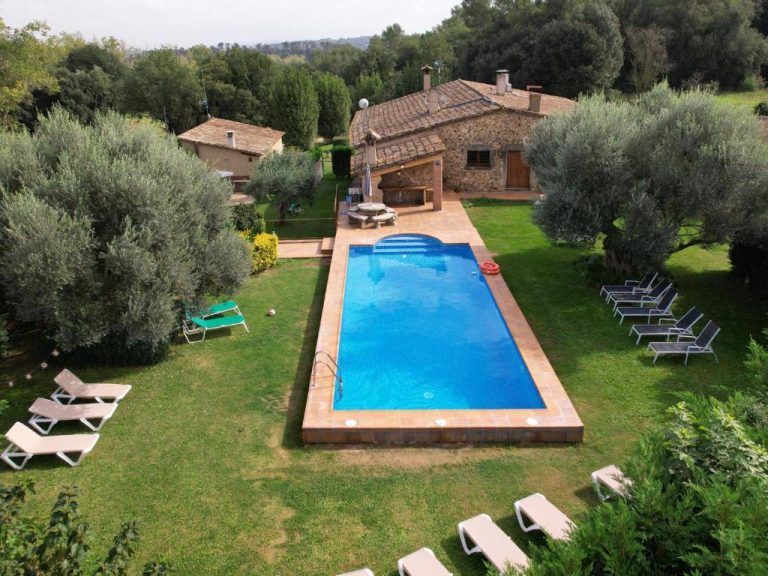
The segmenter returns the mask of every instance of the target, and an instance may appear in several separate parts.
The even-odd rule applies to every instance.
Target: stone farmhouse
[[[194,152],[198,157],[229,177],[236,186],[247,181],[254,165],[261,157],[273,152],[282,152],[283,148],[282,138],[284,133],[273,129],[224,119],[213,118],[181,134],[177,137],[182,147]]]
[[[496,85],[467,81],[459,79],[431,88],[431,67],[424,66],[422,91],[357,111],[350,126],[350,141],[356,152],[353,158],[353,173],[361,176],[370,165],[374,199],[388,204],[433,202],[434,210],[441,208],[443,184],[457,192],[494,193],[508,191],[533,191],[537,181],[522,157],[525,142],[537,120],[552,113],[569,110],[576,104],[571,100],[528,90],[513,89],[509,84],[507,70],[497,70]]]

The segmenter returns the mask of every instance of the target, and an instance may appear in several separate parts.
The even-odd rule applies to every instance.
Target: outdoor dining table
[[[357,205],[358,212],[362,213],[368,216],[374,216],[386,211],[386,204],[381,203],[366,202],[368,203],[361,203]]]

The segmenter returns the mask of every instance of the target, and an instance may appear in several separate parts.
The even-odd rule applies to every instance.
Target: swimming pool
[[[344,294],[338,361],[343,386],[337,386],[333,400],[333,410],[450,410],[543,409],[545,405],[468,244],[446,244],[430,236],[407,234],[386,237],[372,246],[350,246]]]

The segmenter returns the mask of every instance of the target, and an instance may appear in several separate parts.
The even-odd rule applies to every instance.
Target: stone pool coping
[[[317,362],[314,377],[310,382],[302,428],[303,441],[310,444],[353,443],[395,444],[505,442],[580,442],[583,438],[584,426],[543,350],[501,275],[486,276],[486,280],[546,407],[542,409],[440,410],[333,410],[335,375],[326,363]],[[356,229],[342,223],[337,231],[316,347],[320,360],[326,352],[336,359],[338,355],[349,245],[372,245],[382,238],[397,234],[416,234],[429,235],[449,244],[469,244],[478,262],[493,260],[490,253],[455,195],[446,194],[442,212],[433,212],[424,207],[401,211],[399,225],[395,227]]]

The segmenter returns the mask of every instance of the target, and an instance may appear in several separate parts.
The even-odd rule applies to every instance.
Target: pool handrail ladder
[[[315,354],[313,358],[313,364],[311,380],[311,386],[315,388],[316,382],[317,366],[320,364],[324,365],[330,370],[334,377],[337,384],[336,387],[340,397],[343,397],[343,381],[340,368],[337,362],[329,353],[319,349]],[[332,362],[332,365],[323,359],[318,357],[322,355]]]

